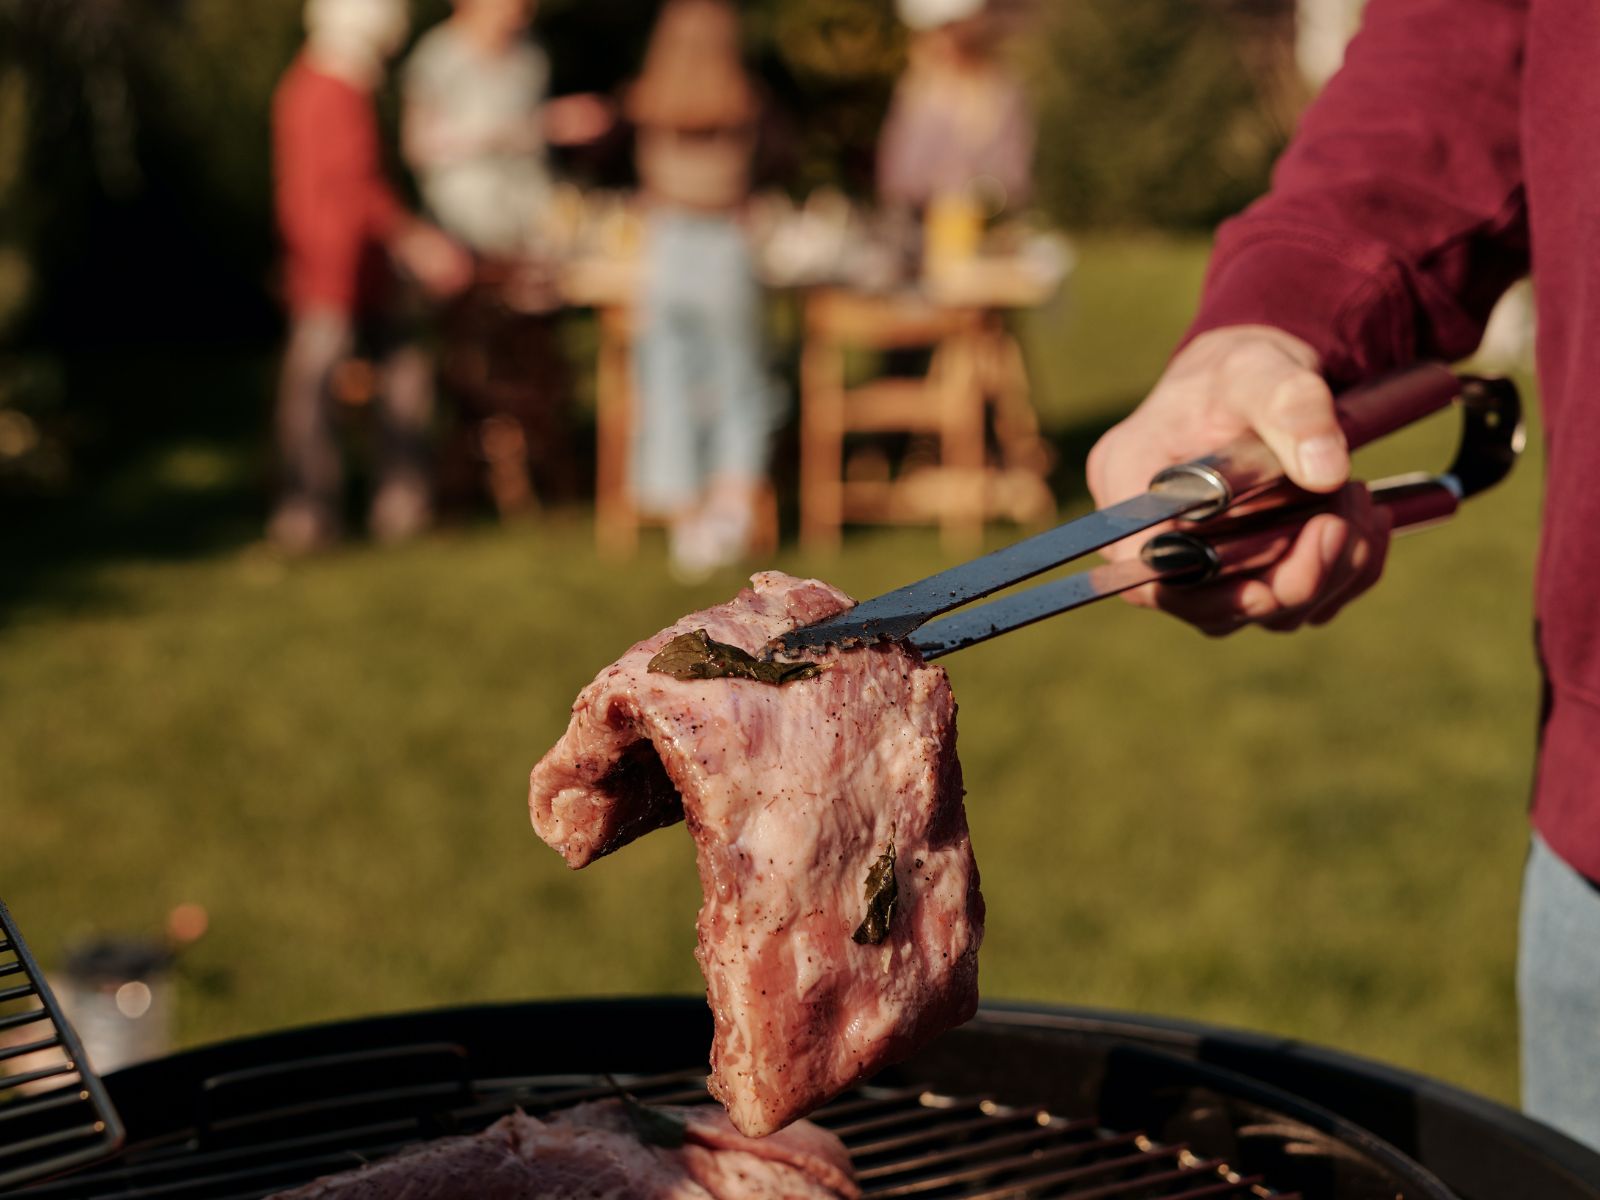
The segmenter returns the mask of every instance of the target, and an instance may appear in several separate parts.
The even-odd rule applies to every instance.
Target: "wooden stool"
[[[632,309],[626,305],[607,305],[597,309],[599,340],[596,370],[596,542],[601,553],[617,558],[631,557],[637,547],[639,520],[628,483],[633,404],[631,366]]]
[[[980,543],[985,519],[999,512],[1030,521],[1054,513],[1054,502],[1043,479],[1051,461],[1030,403],[1020,351],[996,315],[980,307],[932,304],[916,296],[877,297],[824,289],[807,298],[801,376],[801,531],[810,548],[836,549],[844,521],[939,524],[945,545],[953,552],[969,552]],[[929,436],[937,446],[936,462],[891,479],[886,467],[880,472],[853,471],[844,454],[845,436],[851,433],[909,433]],[[924,377],[884,377],[851,387],[846,384],[846,354],[851,347],[871,350],[930,349],[930,367]],[[987,423],[991,405],[1001,462],[998,468],[988,465]]]

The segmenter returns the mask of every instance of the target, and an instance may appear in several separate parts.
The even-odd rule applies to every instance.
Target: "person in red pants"
[[[304,553],[334,544],[341,534],[342,463],[333,428],[331,380],[337,367],[359,349],[379,362],[377,480],[369,515],[371,533],[381,541],[397,541],[425,529],[431,517],[428,435],[433,405],[432,363],[406,327],[403,281],[407,277],[435,297],[454,295],[471,282],[470,256],[442,232],[407,213],[384,176],[373,96],[387,61],[401,46],[408,26],[403,0],[309,0],[305,12],[307,39],[302,51],[281,79],[273,99],[273,151],[276,211],[282,243],[289,329],[277,400],[276,432],[282,472],[281,490],[267,530],[269,538],[288,553]]]

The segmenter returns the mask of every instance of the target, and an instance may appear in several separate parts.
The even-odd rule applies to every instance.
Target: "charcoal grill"
[[[1341,1056],[1243,1034],[1081,1010],[990,1008],[913,1059],[832,1102],[814,1117],[846,1141],[866,1196],[912,1198],[1049,1196],[1085,1200],[1266,1200],[1600,1200],[1600,1157],[1506,1109],[1435,1083]],[[702,1079],[711,1030],[703,1000],[684,998],[523,1003],[402,1014],[294,1030],[205,1047],[116,1072],[104,1081],[127,1126],[127,1145],[114,1159],[10,1194],[32,1200],[259,1197],[436,1137],[481,1129],[517,1105],[533,1114],[611,1093],[601,1076],[609,1072],[646,1100],[687,1104],[706,1100]]]

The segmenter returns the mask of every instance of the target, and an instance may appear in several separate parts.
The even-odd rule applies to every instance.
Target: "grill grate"
[[[20,935],[4,903],[0,901],[0,1188],[61,1171],[110,1154],[122,1142],[122,1126],[98,1077],[78,1065],[86,1063],[83,1050]]]
[[[812,1118],[839,1135],[848,1147],[865,1197],[962,1197],[966,1200],[995,1200],[1018,1196],[1071,1197],[1077,1200],[1142,1197],[1185,1198],[1286,1196],[1270,1190],[1261,1179],[1241,1177],[1221,1161],[1198,1158],[1181,1145],[1163,1145],[1138,1132],[1111,1132],[1088,1119],[1066,1120],[1038,1107],[1010,1107],[985,1098],[955,1097],[914,1089],[865,1089],[822,1110]]]
[[[219,1076],[206,1082],[207,1108],[191,1137],[133,1147],[114,1163],[18,1194],[36,1200],[118,1197],[122,1200],[250,1200],[379,1158],[429,1138],[482,1129],[518,1105],[533,1115],[615,1094],[608,1083],[594,1075],[547,1075],[469,1080],[458,1047],[439,1044],[346,1055]],[[1139,1132],[1106,1130],[1087,1119],[1067,1120],[1038,1107],[1013,1107],[980,1097],[946,1095],[917,1088],[865,1086],[854,1089],[810,1117],[842,1138],[849,1149],[865,1197],[985,1200],[1029,1196],[1082,1200],[1299,1200],[1299,1193],[1276,1191],[1262,1177],[1240,1177],[1226,1163],[1193,1155],[1185,1146],[1159,1143]],[[653,1103],[691,1104],[709,1101],[700,1071],[618,1077],[636,1096]],[[343,1078],[346,1085],[330,1094],[318,1082]],[[299,1076],[293,1090],[282,1089],[285,1070]],[[384,1077],[411,1081],[404,1089],[389,1087]],[[350,1079],[362,1079],[361,1092],[350,1092]]]

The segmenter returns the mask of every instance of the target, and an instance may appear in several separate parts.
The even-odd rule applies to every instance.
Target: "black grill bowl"
[[[1600,1200],[1600,1155],[1545,1125],[1488,1099],[1416,1073],[1299,1041],[1186,1021],[1080,1008],[1002,1005],[984,1010],[989,1024],[1056,1037],[1135,1045],[1218,1068],[1271,1086],[1355,1123],[1429,1169],[1465,1200]]]
[[[1295,1043],[1195,1025],[1081,1010],[993,1006],[922,1053],[816,1115],[850,1145],[868,1195],[933,1197],[1014,1195],[1150,1197],[1298,1197],[1310,1200],[1600,1200],[1600,1157],[1502,1107],[1422,1078]],[[483,1127],[518,1103],[533,1112],[596,1094],[599,1072],[621,1076],[650,1100],[699,1099],[711,1029],[703,999],[668,998],[537,1002],[432,1010],[309,1027],[206,1046],[114,1073],[105,1082],[127,1126],[127,1147],[108,1163],[15,1193],[28,1199],[258,1197],[434,1137]]]

